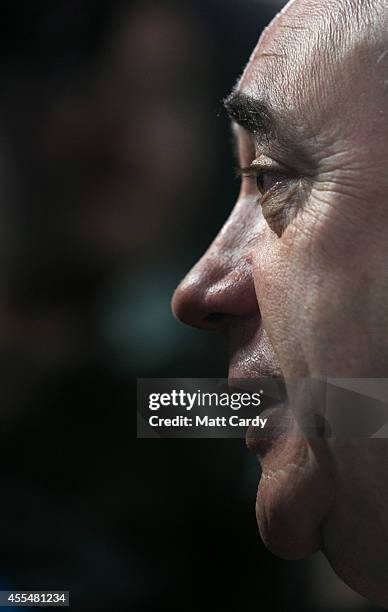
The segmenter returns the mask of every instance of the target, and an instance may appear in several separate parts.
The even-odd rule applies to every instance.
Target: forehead
[[[384,1],[353,0],[295,0],[288,4],[263,33],[238,85],[239,90],[251,96],[263,98],[273,108],[297,122],[303,116],[304,126],[309,125],[314,132],[318,122],[327,120],[328,116],[338,115],[339,103],[344,112],[347,105],[366,89],[366,83],[377,76],[383,84],[387,84],[388,52],[380,66],[381,42],[375,20],[382,18],[387,27],[387,10],[383,7]]]

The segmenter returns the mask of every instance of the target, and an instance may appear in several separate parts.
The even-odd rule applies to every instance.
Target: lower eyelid
[[[271,186],[266,189],[265,190],[261,197],[261,198],[270,197],[280,189],[282,188],[286,188],[287,186],[287,179],[284,177],[273,177],[273,182]]]
[[[292,183],[284,184],[272,193],[268,192],[263,197],[258,199],[258,204],[260,204],[263,216],[271,230],[275,232],[278,237],[282,235],[287,226],[291,223],[303,206],[304,198],[303,193],[303,189],[299,189],[298,181],[292,181]]]
[[[265,206],[268,202],[269,206],[274,201],[275,206],[287,206],[288,201],[291,200],[299,189],[300,184],[300,180],[292,179],[288,177],[283,177],[276,181],[272,187],[263,194],[259,196],[257,201],[261,206]]]

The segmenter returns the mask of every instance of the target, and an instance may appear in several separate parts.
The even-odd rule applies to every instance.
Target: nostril
[[[227,316],[223,313],[219,312],[215,312],[210,314],[205,317],[206,321],[211,322],[217,323],[218,322],[225,318]]]
[[[203,320],[204,323],[211,328],[221,327],[226,321],[229,317],[229,315],[225,313],[219,312],[215,312],[207,315]]]

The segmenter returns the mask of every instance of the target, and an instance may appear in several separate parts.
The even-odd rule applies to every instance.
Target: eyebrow
[[[249,132],[254,135],[268,138],[273,136],[274,128],[274,120],[268,107],[263,101],[238,91],[233,91],[223,102],[225,108],[230,118],[244,128]]]

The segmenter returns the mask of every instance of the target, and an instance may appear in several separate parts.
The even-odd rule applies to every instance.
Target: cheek
[[[307,276],[305,267],[301,264],[298,249],[291,249],[283,239],[279,239],[275,233],[268,227],[263,228],[253,251],[252,261],[253,267],[253,276],[256,294],[264,326],[279,360],[284,375],[294,375],[303,376],[307,374],[307,359],[304,346],[307,314],[305,307],[305,300],[307,288]]]

